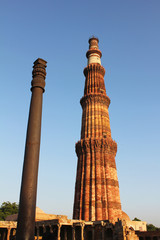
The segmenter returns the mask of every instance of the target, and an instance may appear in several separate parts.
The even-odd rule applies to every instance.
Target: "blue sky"
[[[77,158],[75,152],[75,143],[80,139],[81,119],[82,111],[78,100],[83,96],[84,80],[83,70],[87,63],[85,55],[88,48],[88,38],[93,35],[99,38],[99,46],[102,53],[102,64],[106,70],[105,81],[107,93],[111,100],[111,104],[109,109],[112,137],[118,143],[118,150],[116,158],[122,206],[123,210],[132,218],[136,217],[160,227],[160,193],[159,189],[160,177],[160,99],[160,25],[160,0],[131,0],[69,1],[48,0],[22,1],[16,0],[14,1],[2,1],[0,11],[0,25],[1,29],[0,48],[1,83],[0,106],[1,111],[0,124],[1,131],[0,143],[1,149],[0,153],[1,163],[0,186],[1,191],[0,204],[4,201],[18,202],[22,169],[29,108],[31,94],[30,89],[32,77],[32,69],[33,63],[39,56],[48,62],[47,67],[46,90],[44,94],[42,125],[41,146],[37,206],[48,213],[59,214],[66,214],[70,219],[72,215]]]

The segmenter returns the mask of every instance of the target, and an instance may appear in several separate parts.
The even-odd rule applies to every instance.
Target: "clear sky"
[[[44,59],[48,62],[46,84],[46,92],[44,93],[41,144],[37,206],[47,213],[64,214],[71,218],[72,214],[77,158],[75,152],[75,143],[80,139],[81,121],[82,110],[78,100],[83,96],[84,80],[83,70],[87,63],[85,55],[88,48],[88,38],[93,35],[99,37],[99,46],[102,53],[102,64],[106,70],[105,81],[107,93],[111,100],[111,104],[109,109],[112,137],[118,143],[118,150],[116,158],[121,198],[122,208],[132,219],[136,217],[160,227],[160,193],[159,189],[160,179],[160,0],[102,0],[98,1],[84,0],[46,0],[32,1],[8,0],[1,1],[0,14],[0,27],[1,31],[0,46],[1,91],[0,96],[0,155],[1,163],[0,186],[0,204],[4,201],[18,202],[24,153],[29,107],[31,94],[30,89],[32,77],[32,70],[33,62],[39,57]]]

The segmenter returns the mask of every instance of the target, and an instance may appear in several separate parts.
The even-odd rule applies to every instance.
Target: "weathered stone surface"
[[[37,222],[38,221],[44,221],[49,220],[58,219],[62,220],[67,221],[67,217],[66,215],[62,215],[48,214],[46,213],[42,210],[40,208],[36,207],[35,221]],[[18,214],[12,214],[14,215],[10,215],[6,217],[5,221],[17,221],[18,217]]]

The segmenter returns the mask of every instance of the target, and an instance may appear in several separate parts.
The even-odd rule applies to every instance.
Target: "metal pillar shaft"
[[[21,187],[19,206],[18,222],[17,229],[16,240],[34,240],[35,224],[35,213],[36,205],[37,185],[38,171],[39,159],[40,143],[41,129],[42,104],[42,96],[44,91],[46,71],[45,70],[46,66],[46,62],[42,59],[37,59],[34,63],[32,75],[33,75],[32,85],[31,89],[32,93],[28,123],[26,142],[23,169]]]

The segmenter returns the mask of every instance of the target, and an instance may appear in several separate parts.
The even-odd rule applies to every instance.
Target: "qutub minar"
[[[81,140],[76,143],[76,151],[78,159],[76,183],[75,188],[75,194],[73,216],[74,219],[81,219],[87,221],[110,220],[116,220],[122,216],[119,188],[115,159],[117,148],[116,142],[112,140],[108,109],[110,104],[110,100],[106,93],[104,80],[105,70],[101,63],[101,58],[102,54],[98,46],[98,38],[93,37],[89,39],[89,49],[86,54],[88,61],[88,66],[84,69],[85,81],[84,95],[80,101],[83,111],[82,117]]]

